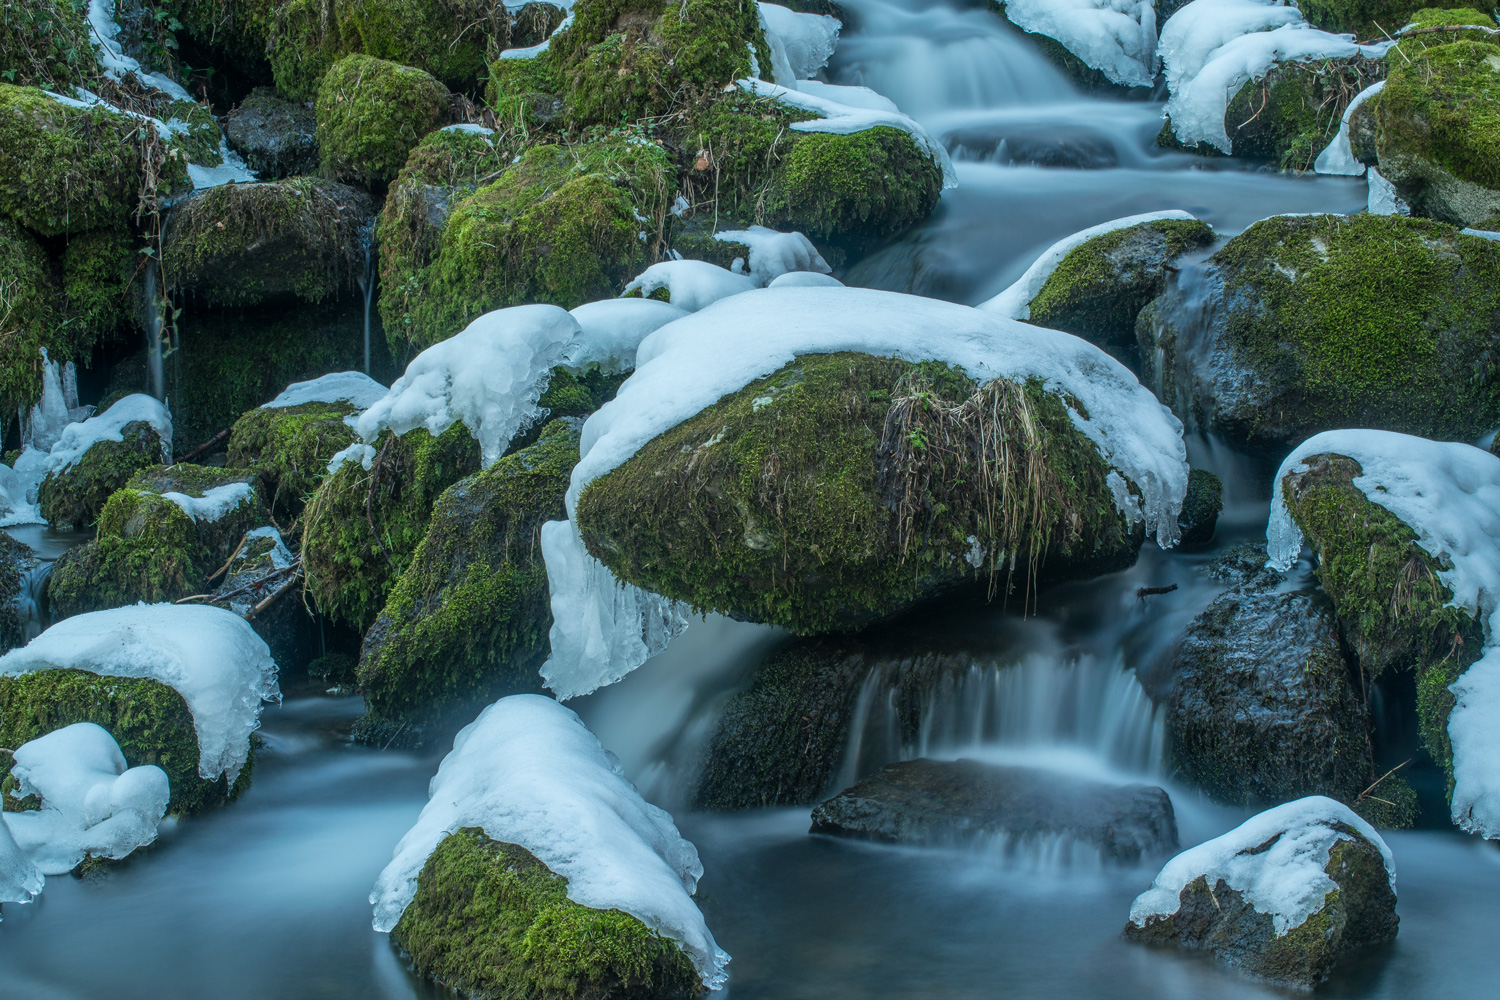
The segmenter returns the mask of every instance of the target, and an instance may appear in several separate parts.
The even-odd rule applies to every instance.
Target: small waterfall
[[[54,560],[38,560],[28,569],[23,571],[16,599],[18,620],[23,624],[23,639],[26,643],[40,634],[50,625],[45,610],[45,596],[46,586],[55,565]]]
[[[356,279],[363,295],[363,372],[368,375],[371,371],[371,323],[373,294],[375,289],[374,260],[375,256],[374,225],[373,220],[365,229],[362,235],[362,245],[364,256],[364,270]]]
[[[164,313],[165,305],[161,297],[159,286],[159,268],[148,263],[145,273],[145,284],[142,323],[146,333],[147,362],[150,394],[158,400],[165,400],[165,378],[163,358]]]

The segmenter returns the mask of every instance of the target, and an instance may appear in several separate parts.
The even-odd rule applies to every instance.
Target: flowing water
[[[1132,898],[1149,885],[1160,859],[1117,868],[1056,843],[916,850],[809,836],[807,808],[709,816],[686,808],[701,750],[725,704],[764,655],[788,639],[776,630],[709,617],[622,682],[573,704],[646,795],[672,810],[706,864],[699,901],[720,944],[734,956],[727,995],[739,1000],[923,998],[1245,998],[1283,995],[1225,972],[1200,957],[1127,945],[1119,936]],[[283,706],[267,710],[254,785],[233,808],[166,828],[158,846],[94,882],[55,877],[32,906],[6,906],[0,942],[0,996],[24,998],[431,998],[439,994],[410,975],[386,938],[371,931],[367,891],[421,806],[439,755],[361,749],[343,737],[360,704],[294,688]],[[1030,45],[983,9],[957,9],[915,0],[844,0],[854,17],[828,72],[832,82],[866,84],[891,97],[950,147],[960,179],[928,222],[854,266],[849,281],[973,302],[998,292],[1053,240],[1112,218],[1162,208],[1185,208],[1229,234],[1275,212],[1356,211],[1366,202],[1363,181],[1282,176],[1239,163],[1207,161],[1155,148],[1160,104],[1080,96]],[[953,607],[901,625],[971,659],[924,696],[915,738],[894,722],[890,676],[874,668],[858,691],[856,718],[833,791],[888,761],[922,755],[1015,761],[1113,780],[1151,781],[1170,790],[1184,845],[1217,835],[1246,818],[1176,785],[1162,767],[1162,723],[1138,679],[1220,589],[1201,570],[1213,552],[1163,552],[1149,543],[1131,570],[1046,591],[1033,618],[998,605]],[[1397,861],[1401,933],[1394,946],[1364,956],[1319,991],[1328,997],[1461,998],[1494,995],[1500,916],[1500,850],[1438,826],[1388,837]],[[1189,437],[1189,459],[1224,479],[1227,503],[1213,549],[1263,536],[1276,456],[1248,456],[1210,438]],[[1174,585],[1172,594],[1141,598],[1139,588]]]

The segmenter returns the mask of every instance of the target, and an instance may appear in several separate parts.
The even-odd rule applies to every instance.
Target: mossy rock
[[[1213,538],[1218,517],[1224,505],[1222,480],[1216,475],[1203,469],[1191,469],[1189,475],[1183,506],[1178,519],[1180,547],[1191,549],[1207,545]]]
[[[414,147],[426,135],[443,124],[448,115],[448,93],[441,83],[426,72],[370,56],[350,55],[334,64],[319,84],[317,100],[317,136],[324,172],[341,179],[369,186],[385,184],[396,177]]]
[[[10,220],[0,215],[0,273],[6,276],[0,283],[0,316],[6,336],[0,342],[0,399],[8,411],[28,408],[40,396],[42,360],[40,349],[46,346],[54,358],[61,360],[74,355],[66,343],[67,327],[62,324],[58,308],[59,290],[53,278],[47,253],[30,234]]]
[[[1164,290],[1170,273],[1175,271],[1174,262],[1186,253],[1211,246],[1215,238],[1213,228],[1196,220],[1161,220],[1139,224],[1094,237],[1067,253],[1030,304],[1030,323],[1071,333],[1093,343],[1129,363],[1136,354],[1135,326],[1139,311]]]
[[[183,463],[160,465],[140,470],[131,478],[123,492],[158,496],[168,493],[177,493],[199,500],[213,490],[228,486],[246,485],[251,491],[216,519],[195,518],[198,551],[197,558],[208,569],[216,569],[230,556],[245,532],[266,523],[268,512],[254,475],[243,470]],[[110,509],[116,498],[112,497],[100,519],[99,531],[130,537],[135,533],[133,526],[138,514],[121,510],[117,512]]]
[[[1325,979],[1332,968],[1355,950],[1396,937],[1399,920],[1395,912],[1396,899],[1379,848],[1353,828],[1339,823],[1340,840],[1331,848],[1325,872],[1336,885],[1304,921],[1278,936],[1270,913],[1258,911],[1243,894],[1219,877],[1212,886],[1202,874],[1181,889],[1178,909],[1170,915],[1148,918],[1143,925],[1128,923],[1123,934],[1128,940],[1207,951],[1222,963],[1239,969],[1255,978],[1307,990]]]
[[[437,438],[420,428],[398,437],[385,432],[376,444],[377,455],[368,471],[357,461],[348,461],[324,480],[304,511],[303,557],[308,590],[319,611],[362,632],[371,626],[426,534],[432,509],[442,491],[479,468],[480,448],[464,424],[456,423]]]
[[[93,444],[70,466],[60,471],[48,473],[39,486],[38,495],[40,513],[54,528],[83,527],[92,525],[113,493],[124,486],[139,469],[159,464],[163,459],[163,441],[154,428],[143,421],[132,421],[121,428],[122,440],[100,440]]]
[[[232,787],[226,778],[210,781],[199,776],[200,751],[192,716],[180,693],[157,680],[103,676],[81,670],[47,670],[18,676],[0,676],[0,745],[12,748],[69,725],[88,721],[103,727],[115,738],[129,766],[157,765],[167,773],[171,794],[168,811],[175,815],[193,815],[232,801],[249,786],[255,757],[253,740],[251,755]],[[0,765],[8,779],[12,760],[9,753],[0,752]],[[6,794],[5,808],[14,808],[14,799]]]
[[[1500,424],[1500,362],[1492,343],[1500,315],[1500,244],[1460,233],[1456,227],[1427,220],[1361,214],[1357,216],[1275,217],[1259,222],[1221,247],[1193,282],[1176,281],[1141,313],[1136,329],[1145,379],[1184,419],[1238,440],[1291,445],[1325,429],[1371,427],[1442,438],[1472,439]]]
[[[1263,78],[1246,83],[1228,103],[1224,122],[1234,156],[1272,161],[1284,170],[1308,171],[1337,133],[1344,110],[1356,95],[1386,75],[1386,64],[1378,59],[1357,56],[1341,59],[1276,64]]]
[[[252,170],[266,180],[314,173],[319,165],[315,113],[304,104],[281,99],[271,87],[261,87],[254,90],[225,117],[225,133],[231,148],[240,153]]]
[[[61,285],[68,318],[67,328],[57,332],[49,341],[49,351],[55,357],[67,356],[69,347],[80,354],[110,336],[123,332],[134,323],[134,299],[131,286],[135,276],[137,256],[134,237],[124,225],[70,236],[61,256]]]
[[[1010,20],[1005,0],[988,0],[986,5],[990,11],[999,17],[1011,31],[1024,37],[1081,92],[1105,95],[1117,95],[1134,91],[1145,92],[1143,88],[1130,88],[1114,83],[1101,71],[1091,66],[1056,39],[1045,34],[1025,30]],[[1168,15],[1157,11],[1158,31]],[[1159,8],[1164,0],[1157,0]]]
[[[369,230],[374,220],[374,203],[366,193],[343,184],[310,177],[290,180],[216,186],[190,195],[173,207],[164,234],[163,267],[173,286],[209,306],[240,307],[293,298],[317,304],[353,289],[364,274]]]
[[[248,411],[235,422],[229,440],[226,464],[231,468],[251,470],[257,474],[273,509],[295,516],[327,475],[327,466],[332,457],[354,442],[355,435],[344,419],[359,412],[348,402],[309,402],[290,407],[258,408]]]
[[[496,179],[459,204],[446,221],[433,261],[419,270],[392,274],[405,260],[387,269],[381,308],[394,355],[406,341],[419,350],[455,334],[480,315],[507,306],[546,301],[567,308],[616,295],[652,258],[652,236],[661,224],[673,178],[671,162],[660,145],[627,137],[577,144],[532,147]],[[410,265],[421,261],[420,251],[409,256]]]
[[[622,911],[592,909],[567,899],[567,882],[522,846],[492,840],[480,828],[465,828],[447,836],[430,855],[418,878],[416,893],[392,932],[392,940],[409,955],[416,972],[462,995],[477,997],[526,997],[535,1000],[672,1000],[697,996],[704,989],[693,964],[678,944],[653,932],[637,918]]]
[[[1289,512],[1318,556],[1317,579],[1335,607],[1342,636],[1358,658],[1363,673],[1372,679],[1390,669],[1411,670],[1416,677],[1418,721],[1424,745],[1434,762],[1448,775],[1448,792],[1452,791],[1452,752],[1446,724],[1455,699],[1448,687],[1479,657],[1483,643],[1483,627],[1461,609],[1450,605],[1452,594],[1436,575],[1447,566],[1435,560],[1417,544],[1415,533],[1391,512],[1369,500],[1351,481],[1362,472],[1358,463],[1342,455],[1309,456],[1305,472],[1288,474],[1281,484]]]
[[[1336,33],[1353,33],[1359,41],[1382,40],[1416,20],[1419,12],[1472,7],[1472,0],[1299,0],[1297,5],[1310,23],[1319,28]]]
[[[364,639],[357,678],[370,713],[382,726],[412,727],[417,733],[505,695],[542,690],[538,668],[547,655],[551,616],[546,568],[541,556],[540,530],[547,521],[567,519],[563,501],[577,457],[581,422],[575,418],[550,421],[537,442],[448,487],[434,505],[427,533]]]
[[[1373,99],[1379,169],[1416,213],[1472,227],[1500,211],[1500,46],[1491,42],[1462,40],[1420,48],[1403,43],[1400,56],[1389,56],[1390,71],[1385,89]]]
[[[37,89],[0,83],[0,211],[44,238],[122,225],[134,213],[145,178],[137,135],[144,126],[139,120],[102,106],[79,108],[66,105]],[[164,194],[186,180],[186,159],[174,148],[161,165],[160,189]]]
[[[0,75],[12,83],[41,87],[57,92],[70,92],[72,87],[94,81],[99,71],[86,14],[87,4],[78,0],[20,0],[5,3],[0,20]]]
[[[589,551],[623,580],[703,610],[785,627],[798,634],[853,630],[961,586],[1000,588],[1103,571],[1131,564],[1144,533],[1127,525],[1104,482],[1110,470],[1094,447],[1073,427],[1063,402],[1034,382],[1023,385],[998,380],[983,388],[948,366],[843,353],[806,356],[726,397],[649,442],[622,466],[588,484],[577,505],[576,520]],[[990,434],[1035,435],[1012,442],[1022,459],[990,480],[976,466],[978,440]],[[1023,486],[1010,476],[1035,476]]]
[[[23,595],[27,580],[39,561],[30,547],[11,536],[8,532],[0,531],[0,653],[25,645],[28,639],[27,633],[28,617],[23,614],[24,608],[23,602],[29,602],[29,595]]]
[[[338,0],[340,44],[347,50],[421,69],[456,90],[472,91],[485,73],[487,58],[509,34],[509,19],[505,4],[494,0]]]

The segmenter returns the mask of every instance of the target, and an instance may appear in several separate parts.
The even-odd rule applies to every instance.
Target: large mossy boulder
[[[1136,354],[1136,322],[1139,312],[1165,289],[1169,275],[1175,271],[1175,263],[1183,254],[1212,245],[1215,238],[1213,228],[1200,221],[1171,219],[1138,224],[1091,238],[1065,255],[1030,304],[1029,323],[1081,336],[1128,363]]]
[[[1299,0],[1297,5],[1309,22],[1325,31],[1354,34],[1359,41],[1378,41],[1393,35],[1416,19],[1419,12],[1430,10],[1459,9],[1473,6],[1473,0]]]
[[[70,550],[58,559],[47,587],[53,613],[58,618],[137,603],[171,601],[201,592],[209,576],[227,560],[246,532],[266,522],[267,513],[252,476],[236,470],[180,464],[142,469],[106,502],[99,518],[97,538]]]
[[[270,180],[314,173],[319,167],[315,112],[305,105],[280,98],[272,88],[259,87],[226,115],[224,131],[230,147],[240,154],[251,168],[264,179]]]
[[[415,146],[423,137],[443,124],[448,115],[448,93],[441,83],[426,72],[370,56],[350,55],[336,62],[319,83],[317,101],[317,137],[324,172],[340,179],[369,186],[382,185],[395,178]]]
[[[143,420],[127,422],[120,429],[120,440],[103,437],[91,445],[69,465],[47,473],[38,489],[38,504],[42,517],[56,529],[91,526],[102,510],[107,500],[139,470],[159,464],[166,458],[166,443],[151,424]]]
[[[1116,509],[1105,480],[1110,471],[1095,447],[1073,426],[1063,402],[1036,383],[992,382],[983,387],[946,365],[844,353],[806,356],[726,397],[654,439],[621,466],[587,485],[575,515],[588,551],[624,580],[703,610],[785,627],[798,634],[854,630],[964,585],[996,588],[1073,577],[1130,565],[1143,536]],[[1004,435],[1012,444],[1016,461],[978,467],[984,439]]]
[[[1358,55],[1349,58],[1275,64],[1263,77],[1245,83],[1226,106],[1225,124],[1233,156],[1273,161],[1283,170],[1310,171],[1319,155],[1336,136],[1343,112],[1353,97],[1385,76],[1386,66],[1381,60]]]
[[[113,736],[130,766],[157,765],[168,775],[171,793],[169,811],[176,815],[192,815],[231,801],[249,786],[254,762],[254,740],[250,757],[232,786],[225,778],[210,780],[199,776],[200,750],[193,718],[182,696],[171,687],[153,679],[112,677],[71,669],[40,671],[19,676],[0,676],[0,746],[13,748],[68,725],[87,721],[101,726]],[[0,768],[6,774],[4,808],[15,808],[8,771],[12,762],[10,752],[0,751]]]
[[[368,471],[356,460],[346,461],[322,482],[305,509],[302,553],[309,592],[319,612],[363,632],[371,626],[427,533],[432,507],[446,488],[479,469],[480,447],[465,426],[458,422],[437,437],[420,428],[398,437],[386,432],[375,445],[376,454]]]
[[[1386,58],[1391,68],[1385,89],[1372,101],[1380,173],[1395,186],[1397,194],[1417,213],[1464,226],[1476,226],[1500,212],[1500,46],[1494,36],[1485,41],[1440,35],[1417,37]],[[1412,44],[1420,40],[1444,40],[1445,44]],[[1493,26],[1493,20],[1486,17],[1481,24]]]
[[[355,287],[365,272],[369,232],[374,220],[374,204],[369,195],[350,186],[314,178],[296,178],[291,180],[215,186],[191,195],[174,205],[164,231],[163,266],[173,286],[209,306],[242,307],[295,298],[312,304],[331,299]]]
[[[566,898],[568,883],[522,846],[493,840],[478,828],[465,828],[448,835],[429,856],[418,878],[416,893],[392,932],[392,939],[409,956],[416,972],[468,997],[522,996],[536,1000],[683,1000],[699,995],[704,988],[690,958],[672,941],[652,931],[637,918],[622,911],[592,909]]]
[[[404,340],[419,350],[452,336],[481,314],[497,309],[541,300],[568,308],[615,295],[652,260],[652,238],[662,224],[673,176],[672,163],[662,146],[638,136],[569,144],[531,147],[497,177],[457,205],[443,223],[434,253],[420,222],[413,240],[397,234],[414,228],[392,217],[382,231],[398,245],[397,256],[383,266],[382,310],[394,354]]]
[[[1373,679],[1388,670],[1410,670],[1416,675],[1417,715],[1423,742],[1431,758],[1447,775],[1452,789],[1452,750],[1446,725],[1455,700],[1448,688],[1479,656],[1483,645],[1483,627],[1460,608],[1450,605],[1453,595],[1436,574],[1444,568],[1417,544],[1414,531],[1389,511],[1368,499],[1352,480],[1363,473],[1358,463],[1342,455],[1308,456],[1303,472],[1292,472],[1283,479],[1282,490],[1289,513],[1318,556],[1317,578],[1336,610],[1341,633],[1365,675]]]
[[[1139,784],[1114,785],[1053,771],[988,764],[973,760],[940,761],[921,758],[891,764],[812,809],[811,832],[899,843],[946,846],[1004,839],[1009,845],[1031,845],[1044,851],[1048,843],[1062,841],[1094,848],[1107,861],[1134,865],[1144,856],[1167,854],[1179,847],[1175,815],[1167,793],[1158,787]]]
[[[345,419],[360,411],[347,401],[314,401],[286,407],[258,407],[247,412],[234,423],[228,442],[227,467],[252,471],[256,474],[273,510],[296,515],[327,475],[327,465],[335,455],[354,442],[355,434]]]
[[[1474,438],[1500,424],[1500,356],[1494,351],[1494,331],[1500,320],[1500,245],[1443,223],[1392,216],[1274,217],[1255,224],[1218,250],[1203,269],[1186,270],[1140,314],[1137,333],[1146,382],[1186,420],[1235,440],[1287,445],[1335,427],[1368,427],[1450,438]]]
[[[407,726],[417,731],[510,694],[541,691],[538,669],[547,655],[551,616],[546,568],[540,550],[540,530],[546,521],[567,519],[563,501],[578,454],[581,420],[568,418],[548,422],[537,442],[450,486],[435,502],[426,535],[363,641],[357,679],[370,713],[365,730]]]

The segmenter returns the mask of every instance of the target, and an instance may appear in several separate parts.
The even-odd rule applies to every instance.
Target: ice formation
[[[1372,842],[1382,854],[1391,887],[1395,888],[1395,868],[1391,852],[1376,830],[1342,803],[1322,796],[1310,796],[1264,811],[1227,833],[1173,857],[1155,878],[1151,888],[1136,898],[1130,912],[1131,923],[1141,927],[1150,917],[1171,915],[1179,909],[1181,889],[1200,876],[1205,876],[1211,888],[1221,878],[1258,912],[1270,914],[1277,937],[1299,926],[1324,905],[1326,895],[1338,887],[1325,871],[1333,846],[1349,836],[1335,829],[1336,823],[1348,826]],[[1261,847],[1276,837],[1270,848]]]
[[[1155,0],[1007,0],[1005,15],[1023,30],[1053,38],[1093,69],[1099,70],[1113,83],[1133,87],[1150,87],[1155,80],[1157,32]]]
[[[547,387],[551,368],[560,363],[568,346],[581,332],[579,324],[570,313],[554,305],[528,305],[496,310],[479,317],[460,333],[421,352],[383,397],[366,409],[353,426],[363,441],[334,457],[331,470],[349,458],[360,457],[367,469],[373,459],[373,443],[386,428],[400,436],[420,426],[435,436],[461,421],[480,443],[483,463],[487,466],[501,458],[513,437],[532,423],[539,414],[538,400]]]
[[[27,903],[42,891],[44,878],[32,860],[24,853],[11,834],[7,823],[0,819],[0,903],[11,902]]]
[[[1405,216],[1410,214],[1410,207],[1398,194],[1393,184],[1389,181],[1374,167],[1370,167],[1367,173],[1368,191],[1367,212],[1374,215],[1398,215]]]
[[[144,83],[176,100],[193,102],[191,95],[175,81],[163,75],[149,72],[135,59],[125,54],[118,38],[121,28],[114,18],[116,3],[112,0],[89,0],[87,14],[94,45],[100,64],[111,79],[119,81],[128,73],[133,73]]]
[[[173,688],[182,696],[193,717],[200,750],[199,773],[205,780],[225,777],[232,784],[248,758],[251,733],[259,726],[262,701],[280,702],[276,668],[265,643],[244,620],[230,611],[202,605],[141,604],[74,616],[53,625],[26,646],[0,656],[0,675],[16,676],[47,669],[78,669],[105,676],[152,678]]]
[[[625,293],[636,292],[648,298],[657,290],[666,289],[670,296],[671,304],[689,312],[696,312],[721,299],[748,291],[756,287],[756,283],[748,276],[733,273],[712,263],[696,260],[670,260],[651,265],[625,287]]]
[[[229,483],[206,491],[203,497],[197,498],[178,492],[173,491],[162,494],[163,498],[175,504],[195,522],[213,523],[217,521],[256,495],[255,487],[249,483]]]
[[[761,25],[772,51],[776,82],[785,86],[795,86],[795,81],[812,78],[826,65],[836,46],[841,25],[840,21],[830,16],[795,12],[783,6],[767,3],[758,3]]]
[[[1030,319],[1030,303],[1040,292],[1056,269],[1071,251],[1093,238],[1143,223],[1165,220],[1193,220],[1194,216],[1184,211],[1169,210],[1141,214],[1113,220],[1068,236],[1054,244],[1038,258],[1018,280],[999,294],[975,307],[1011,319],[1024,321]]]
[[[1450,688],[1457,700],[1447,722],[1453,750],[1452,819],[1458,826],[1491,839],[1500,838],[1500,708],[1500,527],[1500,459],[1481,449],[1463,443],[1439,442],[1381,430],[1339,430],[1320,433],[1303,442],[1284,460],[1276,476],[1267,534],[1269,563],[1279,569],[1289,568],[1300,552],[1303,537],[1285,505],[1281,481],[1290,473],[1305,470],[1308,457],[1330,453],[1358,461],[1363,473],[1352,482],[1372,502],[1390,511],[1417,534],[1417,544],[1439,563],[1450,566],[1437,576],[1453,593],[1452,603],[1482,623],[1486,638],[1482,655]]]
[[[582,331],[564,352],[561,364],[570,370],[582,372],[595,367],[605,372],[613,373],[630,370],[634,367],[637,348],[642,340],[661,326],[687,315],[687,311],[676,305],[647,298],[622,298],[587,303],[570,311]]]
[[[829,274],[807,271],[785,273],[771,280],[766,287],[773,288],[812,287],[844,287],[843,283]]]
[[[759,286],[764,286],[776,278],[788,273],[805,272],[830,273],[832,269],[807,237],[800,232],[782,233],[757,224],[746,230],[721,231],[713,235],[716,240],[743,244],[749,249],[748,276]]]
[[[1349,136],[1350,123],[1355,110],[1384,89],[1385,81],[1381,80],[1362,91],[1352,99],[1342,115],[1339,129],[1335,137],[1314,162],[1314,168],[1317,173],[1323,174],[1349,176],[1363,176],[1368,168],[1354,156]]]
[[[70,424],[87,420],[93,411],[93,406],[78,406],[76,370],[72,362],[63,364],[50,360],[46,349],[42,347],[42,391],[39,399],[22,421],[20,434],[22,449],[12,468],[0,464],[0,526],[44,522],[37,507],[37,488],[49,470],[47,463],[50,452]]]
[[[1384,55],[1390,45],[1358,46],[1350,36],[1319,31],[1306,22],[1297,8],[1272,0],[1194,0],[1176,12],[1162,29],[1159,47],[1171,95],[1164,110],[1179,140],[1189,146],[1203,141],[1228,154],[1232,146],[1223,121],[1229,102],[1248,81],[1259,79],[1279,63]]]
[[[569,709],[544,696],[517,695],[495,702],[459,733],[430,785],[430,799],[412,829],[403,837],[371,893],[376,931],[390,932],[416,893],[416,880],[428,857],[447,835],[465,827],[482,827],[491,839],[521,845],[568,882],[567,897],[589,908],[622,910],[683,947],[709,988],[723,985],[729,956],[717,947],[692,896],[703,870],[695,847],[681,837],[667,812],[646,802],[624,776],[619,762]]]
[[[4,820],[17,845],[43,875],[65,874],[90,856],[118,859],[154,841],[170,795],[166,772],[153,764],[129,768],[113,736],[93,723],[77,723],[49,733],[16,749],[11,774],[17,781],[19,795],[36,795],[42,800],[40,809],[5,813]]]
[[[293,383],[268,403],[263,404],[261,408],[283,408],[296,406],[311,402],[335,403],[346,402],[361,410],[367,409],[382,398],[388,388],[362,372],[346,371],[326,375],[312,380]]]

